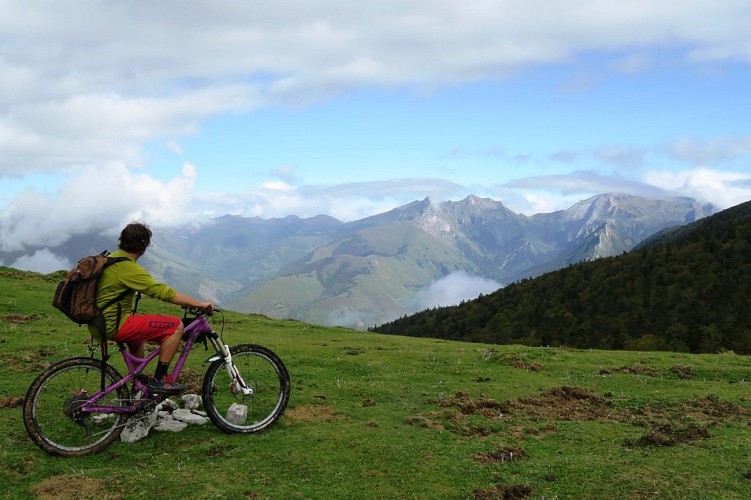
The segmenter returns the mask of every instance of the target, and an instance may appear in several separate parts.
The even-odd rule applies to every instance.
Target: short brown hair
[[[131,222],[121,232],[118,245],[121,250],[131,253],[143,253],[149,245],[151,240],[152,232],[147,225],[139,222]]]

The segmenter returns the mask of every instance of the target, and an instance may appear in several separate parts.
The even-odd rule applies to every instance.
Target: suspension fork
[[[217,354],[207,359],[207,362],[212,362],[220,360],[224,360],[224,367],[232,381],[232,390],[247,396],[254,394],[254,389],[248,386],[237,368],[233,362],[229,346],[221,343],[218,334],[212,331],[208,337]]]

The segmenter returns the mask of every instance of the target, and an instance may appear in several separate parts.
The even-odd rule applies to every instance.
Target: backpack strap
[[[100,307],[98,309],[100,313],[92,323],[99,329],[104,342],[106,335],[106,324],[102,312],[127,296],[130,291],[131,290],[127,289],[126,290]],[[107,267],[122,261],[131,260],[126,257],[108,257]],[[117,323],[119,326],[120,318],[120,309],[118,304],[118,314]],[[104,251],[101,255],[106,255]]]
[[[102,313],[106,309],[118,302],[118,312],[116,324],[119,325],[121,314],[120,300],[127,296],[130,290],[126,290],[106,303],[103,307],[99,308],[99,313],[92,323],[100,331],[101,339],[100,343],[101,357],[101,390],[105,391],[105,376],[106,364],[109,358],[108,351],[106,321]],[[107,266],[123,261],[130,260],[126,257],[113,257],[108,260]],[[105,250],[101,255],[107,255]]]
[[[136,292],[135,296],[136,295],[132,313],[133,314],[135,315],[137,312],[137,308],[142,295],[141,292]]]
[[[107,337],[106,321],[101,311],[117,303],[118,309],[116,325],[119,325],[121,316],[121,308],[119,301],[125,297],[131,290],[126,290],[119,295],[106,303],[103,307],[99,309],[99,313],[93,322],[100,332],[101,338],[100,344],[101,352],[101,390],[104,391],[105,387],[105,376],[106,362],[109,360]]]

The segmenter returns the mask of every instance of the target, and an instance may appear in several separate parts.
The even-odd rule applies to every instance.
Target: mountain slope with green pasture
[[[154,433],[135,443],[119,442],[96,456],[73,459],[54,458],[35,447],[25,434],[20,403],[29,384],[45,365],[68,356],[87,353],[87,333],[49,305],[58,276],[46,276],[0,268],[0,476],[7,498],[209,498],[501,498],[515,493],[516,498],[737,498],[746,496],[751,486],[751,403],[747,392],[751,369],[748,358],[731,353],[705,355],[664,352],[607,351],[503,346],[385,335],[226,312],[223,336],[228,344],[255,342],[273,349],[285,362],[292,380],[292,394],[286,414],[275,427],[260,435],[226,435],[210,424],[190,427],[181,433]],[[188,384],[198,384],[207,352],[199,348],[189,359]],[[140,310],[180,313],[177,307],[143,299]]]

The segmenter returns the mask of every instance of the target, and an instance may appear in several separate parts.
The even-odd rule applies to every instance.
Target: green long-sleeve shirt
[[[123,298],[103,311],[107,330],[106,335],[108,339],[113,337],[128,317],[132,314],[133,298],[136,292],[167,302],[172,302],[176,294],[175,290],[167,285],[157,281],[141,266],[132,259],[129,254],[121,250],[110,253],[110,257],[127,257],[128,260],[116,263],[107,267],[98,281],[97,294],[97,306],[101,307],[124,292],[129,291]],[[89,324],[89,330],[94,338],[99,338],[100,334],[95,326]],[[120,322],[117,324],[118,308],[118,303],[120,307]]]

